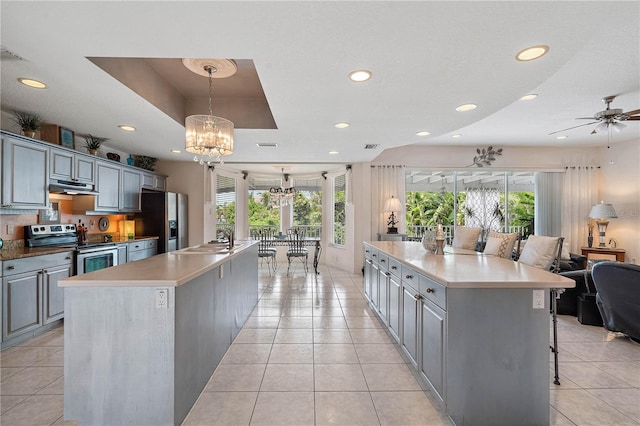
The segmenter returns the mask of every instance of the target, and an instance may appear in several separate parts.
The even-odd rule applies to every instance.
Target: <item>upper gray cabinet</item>
[[[0,208],[27,209],[45,208],[48,204],[48,181],[49,177],[48,158],[48,148],[42,145],[34,144],[2,133],[2,148],[1,197]]]
[[[141,209],[141,185],[142,187],[141,173],[137,171],[128,169],[122,169],[121,180],[122,184],[120,194],[120,203],[119,210],[122,212],[139,212]]]
[[[65,150],[50,148],[50,179],[56,179],[89,184],[94,184],[95,180],[95,159],[87,155],[81,154],[76,154]]]
[[[98,161],[96,165],[97,176],[96,177],[96,190],[98,194],[95,198],[95,211],[109,211],[118,212],[120,207],[121,167],[106,162]]]
[[[166,177],[164,176],[158,175],[151,173],[146,172],[142,172],[142,188],[156,191],[160,191],[162,192],[166,191]]]

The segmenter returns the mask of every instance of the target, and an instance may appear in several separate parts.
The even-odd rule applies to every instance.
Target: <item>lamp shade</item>
[[[589,217],[593,219],[599,219],[616,218],[618,217],[612,204],[605,204],[603,202],[594,205],[591,210]]]
[[[403,210],[402,205],[399,199],[395,198],[392,196],[391,198],[386,200],[384,207],[384,212],[399,212]]]

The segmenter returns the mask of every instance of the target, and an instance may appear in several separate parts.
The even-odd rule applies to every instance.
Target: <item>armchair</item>
[[[597,291],[596,302],[603,319],[604,327],[610,331],[624,333],[633,340],[640,343],[640,266],[621,262],[599,262],[592,268],[592,276]]]

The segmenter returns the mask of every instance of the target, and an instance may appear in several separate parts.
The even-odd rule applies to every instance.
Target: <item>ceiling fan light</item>
[[[622,129],[623,129],[627,126],[625,124],[618,122],[616,122],[612,124],[612,128],[617,132],[615,133],[620,133]]]
[[[606,122],[607,121],[599,123],[596,127],[595,130],[597,133],[603,133],[607,131],[608,127],[608,123]]]

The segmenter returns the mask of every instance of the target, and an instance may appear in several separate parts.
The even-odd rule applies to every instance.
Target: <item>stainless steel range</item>
[[[57,224],[49,225],[40,224],[36,225],[29,225],[24,227],[25,247],[71,247],[75,248],[75,274],[77,275],[102,269],[109,267],[118,265],[118,251],[115,243],[102,243],[88,244],[78,243],[78,234],[76,225],[72,224]]]

